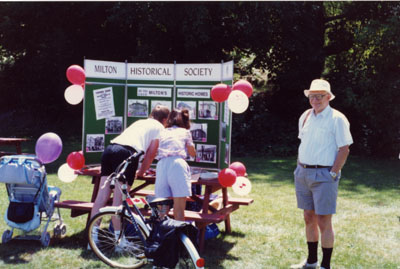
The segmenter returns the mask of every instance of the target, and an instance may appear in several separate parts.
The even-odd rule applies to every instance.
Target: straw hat
[[[308,97],[310,93],[314,92],[315,91],[324,91],[330,94],[331,95],[330,100],[330,101],[334,99],[335,97],[331,91],[331,88],[329,82],[325,80],[321,79],[314,79],[311,84],[310,89],[306,90],[308,89],[304,90],[304,93],[307,98]]]

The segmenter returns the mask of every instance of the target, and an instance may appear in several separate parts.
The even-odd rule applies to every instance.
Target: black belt
[[[315,165],[310,165],[299,163],[300,167],[301,165],[302,167],[307,169],[308,168],[316,169],[319,168],[331,168],[331,166],[327,166]]]

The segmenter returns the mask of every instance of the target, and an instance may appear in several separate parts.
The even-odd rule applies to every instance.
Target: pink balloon
[[[252,95],[253,89],[252,84],[245,80],[240,80],[236,82],[235,82],[232,88],[232,90],[239,90],[243,92],[249,97]]]
[[[43,134],[41,137],[40,136],[36,143],[35,150],[36,155],[40,161],[44,164],[50,163],[54,161],[60,156],[62,149],[62,143],[61,138],[56,134],[51,132]]]
[[[236,180],[236,176],[237,176],[235,171],[229,168],[225,168],[219,172],[218,177],[219,183],[224,187],[230,187],[234,184]]]
[[[81,66],[77,65],[72,65],[67,69],[66,74],[67,78],[71,83],[76,85],[80,85],[84,83],[86,78],[84,69]]]
[[[220,83],[222,84],[216,84],[211,90],[211,97],[214,101],[219,102],[224,102],[228,97],[231,92],[231,88],[228,85],[224,84]]]
[[[246,168],[243,163],[239,162],[235,162],[233,163],[228,167],[231,169],[235,171],[238,177],[239,176],[244,176],[246,173]]]

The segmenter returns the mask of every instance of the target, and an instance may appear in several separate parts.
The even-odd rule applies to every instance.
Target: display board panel
[[[164,105],[170,108],[188,108],[190,112],[191,123],[191,132],[197,153],[195,158],[187,158],[190,167],[200,167],[210,169],[221,169],[227,167],[230,161],[231,113],[227,106],[226,102],[218,103],[211,99],[211,88],[216,84],[221,82],[232,86],[233,74],[233,62],[214,64],[151,64],[110,62],[91,60],[86,60],[84,65],[86,76],[83,118],[82,145],[85,158],[87,164],[99,164],[102,152],[110,141],[136,120],[147,118],[153,108],[158,104]]]

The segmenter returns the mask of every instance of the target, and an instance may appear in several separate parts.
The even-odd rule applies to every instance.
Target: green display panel
[[[227,106],[226,102],[218,103],[211,99],[211,89],[215,84],[223,82],[231,86],[233,74],[233,62],[218,64],[142,64],[109,62],[90,60],[85,60],[85,68],[86,76],[83,123],[83,136],[82,143],[86,164],[99,164],[103,150],[111,141],[115,137],[136,120],[145,119],[150,115],[152,108],[159,104],[164,105],[171,109],[178,108],[186,108],[190,110],[191,131],[196,150],[196,157],[187,159],[190,166],[217,170],[227,167],[230,162],[231,113]]]

